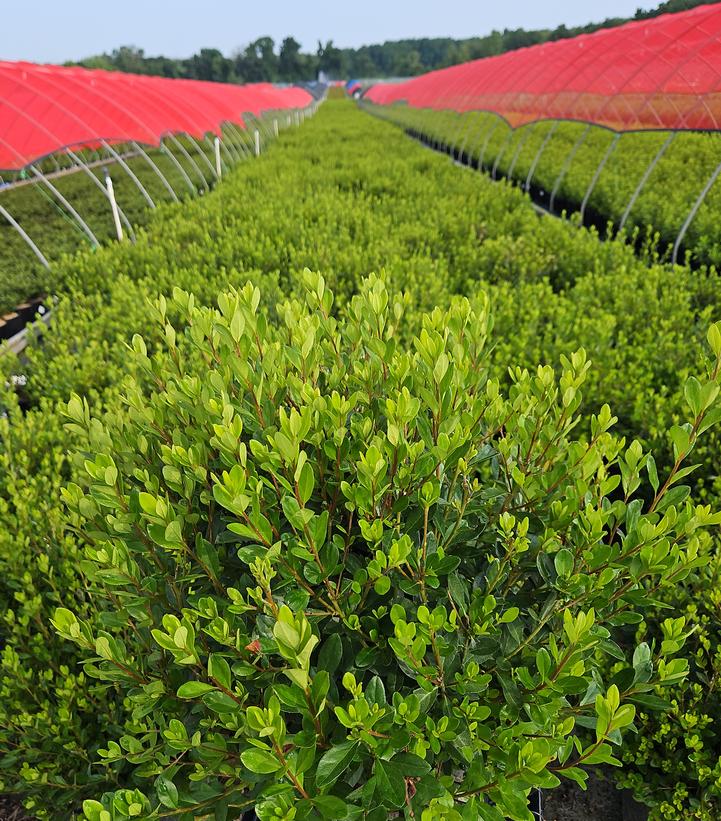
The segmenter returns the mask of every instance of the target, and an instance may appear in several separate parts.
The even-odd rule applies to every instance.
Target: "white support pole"
[[[255,129],[254,134],[254,151],[256,157],[260,156],[261,151],[260,140],[260,134],[258,129]]]
[[[222,170],[220,150],[221,143],[219,137],[215,135],[214,142],[215,158],[216,172],[219,180],[222,176]]]
[[[105,175],[106,188],[110,202],[117,238],[120,243],[123,239],[123,233],[116,199],[112,179],[107,171]]]
[[[257,125],[261,132],[261,137],[266,137],[269,141],[271,138],[272,132],[264,114],[262,114],[257,120]]]
[[[278,138],[279,134],[279,130],[278,121],[279,120],[275,119],[273,121],[273,126],[274,134],[275,138]]]
[[[106,187],[83,160],[81,156],[70,149],[66,147],[65,152],[74,162],[89,178],[98,188],[110,203],[110,197]],[[117,205],[119,216],[126,228],[129,236],[133,244],[136,240],[135,233],[131,224],[121,207]]]
[[[235,162],[235,158],[229,147],[229,141],[225,139],[221,125],[221,129],[218,135],[214,135],[212,141],[208,135],[206,135],[205,140],[215,153],[215,148],[214,144],[215,136],[218,136],[220,140],[219,148],[224,152],[226,160],[227,167],[231,168]],[[219,175],[217,179],[221,179]]]

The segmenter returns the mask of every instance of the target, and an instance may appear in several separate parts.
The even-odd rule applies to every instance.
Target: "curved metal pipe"
[[[152,198],[130,167],[115,149],[105,140],[101,140],[101,143],[111,155],[121,166],[135,183],[139,190],[151,209],[155,209],[156,205]]]
[[[520,153],[528,138],[534,132],[538,123],[537,121],[526,126],[524,131],[519,140],[510,165],[506,175],[509,179],[513,180],[513,174],[518,159],[520,155]]]
[[[580,211],[581,221],[585,216],[585,210],[594,189],[603,170],[619,142],[621,135],[620,133],[616,133],[599,164],[593,177],[589,185],[581,205]]]
[[[217,175],[214,167],[212,163],[206,154],[202,149],[200,145],[192,135],[187,132],[183,135],[192,142],[195,147],[197,151],[211,172],[212,176],[217,180]]]
[[[209,190],[209,185],[200,168],[195,161],[173,133],[168,131],[168,137],[176,146],[181,153],[190,164],[195,171],[202,182],[201,183],[202,189]]]
[[[196,196],[197,192],[195,186],[187,173],[185,169],[165,143],[161,141],[160,149],[172,162],[188,186],[192,194]]]
[[[483,170],[484,166],[485,159],[485,155],[490,139],[500,123],[504,122],[499,116],[486,136],[481,153],[480,152],[478,166],[479,170]]]
[[[86,222],[77,211],[58,189],[45,176],[35,165],[31,165],[30,169],[33,174],[42,181],[51,192],[71,214],[95,248],[101,244]]]
[[[677,265],[678,254],[686,234],[703,202],[721,173],[721,163],[719,163],[708,180],[697,198],[680,231],[674,244],[672,255],[672,263]]]
[[[513,129],[509,128],[509,131],[504,141],[499,150],[492,168],[491,178],[496,181],[496,176],[499,163],[505,152],[508,145],[512,140],[515,133]]]
[[[549,210],[553,211],[556,197],[561,184],[577,152],[585,140],[591,129],[590,123],[584,130],[566,157],[557,177],[552,190],[549,206]]]
[[[177,203],[179,199],[175,191],[169,181],[149,155],[137,142],[132,141],[131,144],[140,154],[148,164],[161,181],[170,195],[173,201]]]
[[[525,184],[525,190],[529,191],[533,177],[541,157],[550,140],[557,130],[559,125],[559,121],[555,120],[545,137],[531,165]]]
[[[622,217],[619,227],[619,231],[623,230],[635,204],[651,174],[657,165],[677,136],[678,132],[675,131],[670,133],[665,141],[653,159],[648,165],[629,201]]]
[[[227,122],[227,125],[231,133],[235,135],[238,144],[240,145],[240,149],[244,158],[247,159],[250,153],[250,152],[243,136],[247,131],[245,127],[241,128],[234,123]]]
[[[5,208],[0,205],[0,213],[17,232],[30,248],[41,263],[47,270],[50,270],[50,264],[37,246],[27,233]]]

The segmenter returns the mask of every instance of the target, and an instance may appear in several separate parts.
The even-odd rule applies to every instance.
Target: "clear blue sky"
[[[486,34],[495,28],[540,28],[580,24],[613,16],[631,16],[639,5],[648,8],[657,4],[652,0],[605,0],[593,3],[574,0],[458,0],[454,3],[435,0],[395,3],[390,0],[300,2],[289,0],[107,0],[0,0],[3,20],[0,53],[2,59],[54,62],[79,58],[110,50],[120,45],[135,45],[150,53],[184,58],[202,47],[216,47],[228,54],[258,37],[270,34],[276,41],[293,34],[307,50],[315,50],[317,39],[333,39],[336,45],[350,47],[408,37],[435,36],[467,37]]]

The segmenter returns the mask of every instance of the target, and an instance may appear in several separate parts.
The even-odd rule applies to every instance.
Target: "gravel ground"
[[[648,813],[645,808],[633,801],[629,794],[618,790],[610,780],[592,773],[588,782],[588,790],[584,792],[572,782],[567,781],[551,792],[544,793],[543,810],[544,821],[646,821]]]
[[[0,795],[0,821],[30,821],[30,817],[26,815],[18,801],[14,797]]]

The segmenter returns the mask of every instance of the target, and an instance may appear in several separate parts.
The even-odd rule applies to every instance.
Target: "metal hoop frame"
[[[69,212],[79,225],[94,247],[98,247],[100,244],[97,238],[87,223],[67,199],[40,170],[34,164],[30,168],[31,172],[44,184]]]
[[[603,156],[589,185],[581,205],[580,211],[580,215],[582,222],[585,216],[585,211],[593,191],[603,170],[618,144],[621,137],[621,133],[616,133],[614,137]]]
[[[591,126],[587,125],[583,132],[576,141],[565,159],[553,186],[549,205],[549,209],[553,212],[556,197],[561,184],[576,154],[587,137],[591,130]]]
[[[559,122],[555,120],[551,127],[547,133],[539,149],[532,162],[525,184],[524,189],[529,192],[531,184],[541,157],[547,146],[558,128]]]
[[[672,256],[672,263],[677,264],[679,252],[686,234],[703,203],[706,197],[721,173],[721,163],[719,163],[714,170],[701,191],[691,209],[678,234],[673,247]]]
[[[512,179],[514,170],[522,149],[529,137],[530,137],[539,123],[535,122],[525,127],[524,131],[519,140],[510,165],[506,175],[509,179]]]
[[[4,207],[0,204],[0,213],[21,237],[27,244],[43,266],[50,271],[50,264],[38,247],[28,234]]]
[[[19,159],[31,173],[63,207],[95,248],[101,243],[81,214],[47,177],[35,163],[19,155]],[[121,154],[111,144],[112,137],[97,137],[101,146],[131,179],[150,208],[157,208],[154,199]],[[225,123],[228,139],[220,141],[228,163],[232,165],[250,152],[234,123]],[[95,96],[113,110],[123,113],[151,135],[152,131],[135,113],[122,104],[121,100],[111,97],[98,88],[83,86],[84,91]],[[76,168],[84,172],[112,205],[109,193],[81,156],[68,145],[63,151],[71,161],[69,172]],[[0,205],[0,214],[23,239],[44,267],[50,268],[49,262],[37,245],[7,209]],[[148,165],[161,182],[174,202],[179,202],[179,197],[168,179],[149,155],[135,140],[127,141]],[[59,95],[50,95],[46,90],[35,88],[34,93],[50,102],[86,129],[89,123],[62,103]],[[167,135],[202,180],[202,189],[209,190],[210,186],[200,167],[173,133]],[[162,138],[158,149],[170,159],[193,193],[197,191],[186,171]],[[43,124],[7,100],[7,105],[18,115],[59,143],[59,138]],[[218,180],[220,175],[191,133],[186,136],[212,174],[211,179]],[[115,202],[118,217],[133,242],[136,238],[132,225],[119,204]],[[265,122],[265,111],[258,117],[252,115],[262,133],[270,133],[270,124]],[[59,90],[54,78],[47,76],[43,79],[47,88]],[[315,114],[319,104],[313,103],[306,108],[308,116]],[[58,171],[62,170],[56,153],[49,156]],[[179,105],[166,101],[162,102],[172,110],[179,111]],[[273,123],[273,134],[278,136],[278,120]],[[15,81],[24,88],[27,84],[15,76]],[[76,85],[80,84],[79,80],[69,77],[68,81]],[[145,89],[152,96],[157,96],[153,89]],[[185,115],[193,109],[185,105]]]
[[[416,109],[419,113],[444,115],[456,112],[460,120],[456,128],[451,127],[452,136],[444,143],[454,159],[463,155],[471,131],[463,114],[474,109],[465,107],[465,103],[473,97],[473,87],[462,98],[463,105],[457,102],[456,95],[467,79],[460,71],[457,77],[451,79],[446,90],[446,99],[457,108],[432,108]],[[619,224],[619,231],[623,230],[638,199],[654,171],[676,138],[678,129],[669,133],[643,172],[625,208]],[[673,247],[672,260],[676,264],[684,238],[710,191],[721,175],[721,163],[712,172],[698,195],[680,229]],[[596,169],[582,200],[579,213],[583,221],[592,195],[605,168],[618,145],[623,132],[613,132],[613,136]],[[560,187],[576,156],[592,128],[589,122],[566,156],[554,183],[550,198],[550,209],[554,210],[556,200]],[[532,161],[523,188],[529,191],[541,157],[558,128],[559,120],[554,120]],[[520,137],[509,166],[506,176],[512,177],[521,151],[528,138],[540,121],[536,120],[528,124],[529,131]],[[513,126],[500,146],[491,169],[491,178],[496,179],[499,166],[516,130]],[[499,119],[487,133],[479,156],[478,167],[483,170],[486,151],[492,136],[502,118],[499,114]],[[624,90],[645,70],[647,64],[641,63],[624,83]],[[426,125],[424,130],[434,148],[439,144],[439,133]],[[599,119],[615,98],[609,96],[593,119]],[[692,108],[684,113],[684,123],[688,123],[691,115],[703,102],[700,98]],[[371,104],[378,116],[382,107],[364,102],[361,106],[369,111]],[[669,77],[680,68],[678,64],[669,67]],[[515,92],[508,92],[498,104],[502,110],[504,100]],[[581,99],[583,92],[579,89],[574,103]],[[577,58],[563,70],[570,71]],[[607,66],[603,69],[602,78],[611,68]],[[548,108],[550,113],[559,91]],[[646,100],[643,107],[649,107],[652,101]],[[625,37],[631,38],[634,34],[629,30]],[[679,65],[685,65],[689,58]],[[386,106],[386,112],[393,106]],[[486,130],[481,126],[481,134]],[[600,42],[593,47],[600,47]]]

